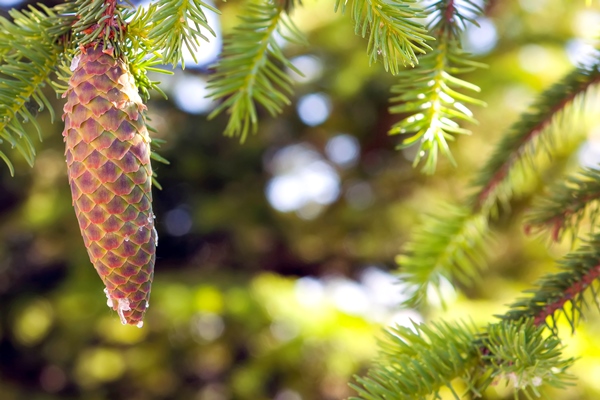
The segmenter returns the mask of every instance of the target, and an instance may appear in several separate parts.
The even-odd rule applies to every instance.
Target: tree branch
[[[388,1],[378,0],[336,0],[335,10],[341,9],[344,14],[348,2],[352,1],[351,15],[355,22],[355,33],[363,37],[368,36],[368,51],[370,63],[376,62],[380,57],[386,71],[396,74],[400,71],[401,64],[413,66],[418,64],[418,55],[424,54],[431,49],[426,42],[435,39],[427,34],[427,29],[414,19],[424,18],[426,15],[420,7],[416,5],[414,0],[392,0]]]
[[[474,184],[479,188],[472,200],[474,211],[488,209],[494,205],[499,196],[507,195],[510,190],[510,174],[515,165],[521,162],[526,162],[526,154],[535,153],[539,147],[538,142],[542,140],[549,150],[553,148],[553,144],[550,138],[554,133],[549,128],[573,103],[586,94],[589,88],[600,82],[600,62],[590,67],[579,67],[569,74],[561,81],[542,93],[532,107],[533,111],[523,114],[518,122],[514,124],[500,142],[492,156],[476,178]]]
[[[280,113],[285,105],[291,104],[287,96],[293,93],[292,86],[293,81],[281,67],[287,67],[301,74],[291,62],[285,57],[281,48],[276,39],[276,32],[287,40],[296,43],[303,43],[302,37],[285,12],[284,4],[274,4],[268,1],[252,1],[240,17],[242,24],[237,27],[232,36],[226,39],[222,58],[217,65],[217,69],[208,86],[211,91],[209,96],[216,100],[225,99],[208,117],[212,118],[226,110],[230,117],[224,134],[228,136],[240,136],[240,140],[244,142],[249,132],[256,133],[258,120],[255,102],[263,106],[272,116]]]
[[[59,41],[69,31],[72,18],[64,18],[60,15],[65,12],[67,6],[60,5],[52,9],[40,6],[41,11],[31,6],[24,11],[10,10],[13,22],[0,17],[0,143],[5,141],[21,153],[29,165],[33,165],[35,149],[30,138],[23,125],[26,121],[34,124],[41,141],[41,128],[37,123],[33,114],[37,105],[37,112],[47,108],[54,119],[54,111],[41,89],[50,81],[50,77],[56,68],[62,48]],[[8,166],[12,175],[14,171],[12,164],[4,152],[0,151],[0,156]],[[13,38],[20,38],[16,42]]]
[[[572,230],[574,240],[580,223],[586,214],[590,216],[590,223],[594,226],[600,207],[600,171],[596,170],[584,169],[551,187],[547,196],[538,198],[534,203],[526,218],[526,224],[525,229],[528,233],[535,229],[548,228],[551,232],[551,236],[554,241],[559,241],[565,231]]]
[[[574,331],[577,318],[581,314],[583,306],[588,306],[583,296],[589,288],[591,292],[596,308],[600,310],[600,304],[596,301],[598,284],[597,280],[600,276],[600,234],[593,234],[586,243],[573,252],[566,255],[559,263],[560,273],[546,275],[537,282],[535,290],[528,291],[532,295],[519,299],[509,307],[512,309],[501,318],[516,321],[526,318],[532,318],[536,325],[547,324],[550,328],[555,329],[556,312],[560,311],[565,315]],[[568,310],[564,307],[568,304],[572,305]],[[552,322],[548,321],[549,317]]]

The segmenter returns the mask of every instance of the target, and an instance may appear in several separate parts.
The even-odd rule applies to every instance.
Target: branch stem
[[[575,282],[563,292],[562,296],[546,305],[541,311],[534,316],[534,325],[539,326],[545,323],[547,318],[553,315],[557,310],[562,310],[567,302],[572,301],[578,296],[582,294],[584,290],[590,287],[596,279],[600,278],[600,264],[599,264],[588,270],[586,274],[581,277],[581,279]]]
[[[473,208],[475,212],[481,211],[493,196],[499,185],[505,181],[511,169],[527,150],[527,147],[549,127],[555,119],[556,115],[561,112],[575,100],[580,95],[586,92],[592,86],[600,82],[600,74],[597,74],[594,79],[580,82],[580,85],[573,90],[556,104],[548,109],[542,114],[537,116],[539,121],[527,131],[522,137],[517,145],[510,154],[495,170],[486,184],[481,187],[476,196]]]
[[[251,92],[259,70],[261,65],[267,57],[267,49],[271,36],[278,26],[283,10],[281,6],[277,7],[278,12],[274,18],[270,21],[270,25],[264,30],[264,34],[261,40],[261,45],[252,59],[252,67],[249,72],[244,81],[244,85],[241,89],[248,97],[252,98]]]

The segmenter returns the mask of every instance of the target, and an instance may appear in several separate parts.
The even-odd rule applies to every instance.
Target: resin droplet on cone
[[[124,63],[99,45],[96,49],[90,48],[84,49],[76,62],[72,64],[73,74],[69,81],[69,88],[63,96],[67,98],[63,116],[65,127],[63,134],[66,145],[66,158],[74,208],[90,259],[104,283],[109,306],[117,311],[122,323],[141,326],[143,317],[149,297],[154,268],[157,237],[151,205],[152,197],[151,191],[152,173],[150,162],[150,140],[142,113],[145,108],[139,95],[132,76]]]

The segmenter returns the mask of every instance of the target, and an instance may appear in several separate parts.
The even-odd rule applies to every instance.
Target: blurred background
[[[525,236],[519,219],[535,192],[580,164],[596,165],[600,159],[600,125],[591,113],[564,122],[568,137],[557,158],[540,166],[538,175],[523,179],[524,195],[512,203],[513,216],[494,222],[495,237],[481,284],[457,294],[448,286],[444,291],[449,307],[443,311],[435,297],[421,310],[399,310],[402,284],[396,280],[394,259],[420,216],[445,201],[460,201],[469,191],[469,181],[504,131],[539,93],[589,56],[600,21],[598,2],[558,0],[490,1],[486,16],[465,33],[465,47],[489,67],[465,78],[479,85],[488,107],[474,110],[480,125],[452,147],[459,168],[442,159],[435,176],[427,178],[411,167],[413,152],[393,150],[399,139],[386,134],[396,119],[387,113],[389,90],[394,81],[378,64],[369,68],[365,41],[354,35],[350,17],[333,13],[333,2],[306,0],[293,17],[307,37],[310,47],[285,46],[288,55],[305,76],[293,75],[297,83],[292,105],[278,119],[263,115],[258,133],[243,144],[222,135],[227,118],[205,119],[215,105],[205,98],[207,75],[221,48],[221,35],[199,50],[197,66],[191,62],[172,76],[158,76],[168,100],[155,93],[147,107],[158,137],[167,141],[159,153],[172,163],[154,166],[164,190],[154,190],[154,210],[160,239],[150,306],[143,330],[121,325],[116,314],[108,309],[101,282],[88,259],[71,204],[65,168],[61,121],[51,124],[47,111],[38,115],[45,132],[33,170],[15,153],[16,177],[10,177],[7,167],[0,167],[0,400],[142,400],[146,399],[203,400],[250,399],[298,400],[341,399],[352,395],[352,375],[364,373],[377,351],[376,340],[384,326],[436,319],[471,319],[481,325],[491,321],[542,273],[555,268],[553,260],[568,251],[569,243],[548,247],[545,239]],[[568,355],[580,357],[572,371],[579,379],[576,385],[551,397],[565,399],[596,399],[600,394],[600,352],[598,312],[591,310],[575,336],[563,328]],[[222,17],[208,13],[213,27],[226,35],[235,24],[241,2],[218,3]],[[487,390],[486,399],[512,399],[510,388],[500,385]],[[19,0],[0,0],[1,16],[10,8],[27,6]],[[55,99],[55,110],[62,110],[62,99]]]

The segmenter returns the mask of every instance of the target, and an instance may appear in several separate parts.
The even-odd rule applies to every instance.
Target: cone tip
[[[117,312],[123,325],[127,325],[128,322],[124,315],[124,311],[128,311],[131,310],[130,305],[130,301],[126,298],[118,298]]]
[[[113,299],[110,294],[107,288],[104,288],[104,292],[107,298],[107,306],[112,309],[115,309],[115,304],[114,300],[117,300],[116,310],[119,316],[120,320],[123,325],[131,324],[135,323],[132,321],[128,321],[124,314],[124,311],[130,311],[131,309],[130,300],[126,298],[119,298]],[[144,324],[142,320],[141,320],[134,324],[137,328],[142,328]],[[146,300],[145,307],[148,308],[149,304]]]

